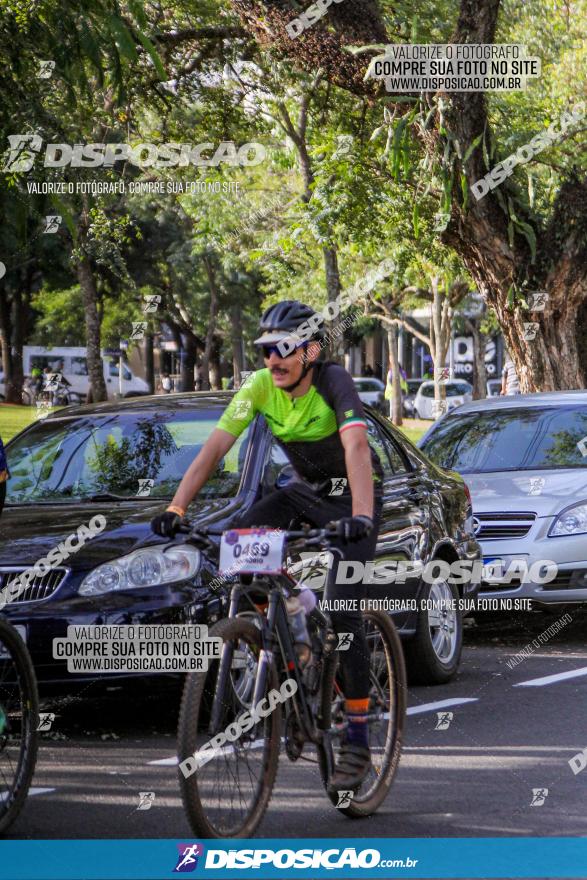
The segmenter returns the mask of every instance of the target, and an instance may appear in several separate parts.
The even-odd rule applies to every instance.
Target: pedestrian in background
[[[512,360],[508,351],[507,356],[502,372],[502,382],[501,395],[505,396],[512,395],[517,395],[521,393],[520,389],[519,380]]]
[[[384,394],[384,398],[389,401],[389,418],[392,419],[393,415],[393,379],[392,362],[390,358],[386,387]],[[403,395],[407,394],[408,389],[407,382],[407,375],[401,364],[399,368],[400,376],[400,393],[403,399]]]
[[[160,378],[160,385],[162,393],[167,394],[171,393],[173,389],[173,384],[170,376],[168,372],[162,372]]]

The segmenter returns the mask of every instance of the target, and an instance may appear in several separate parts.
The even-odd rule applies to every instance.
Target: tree
[[[520,189],[517,174],[479,201],[471,197],[471,188],[509,149],[503,146],[505,125],[496,118],[496,111],[508,107],[507,130],[511,130],[512,111],[522,132],[528,128],[526,99],[516,96],[516,100],[480,93],[453,93],[413,99],[414,112],[408,103],[394,102],[401,118],[393,125],[398,142],[407,134],[406,118],[427,164],[424,175],[438,179],[447,221],[441,240],[457,252],[489,306],[494,310],[513,357],[523,390],[584,387],[586,381],[587,313],[587,186],[584,162],[577,153],[557,165],[555,186],[551,198],[533,206]],[[364,79],[364,55],[351,55],[344,50],[354,44],[378,44],[390,42],[385,18],[391,4],[350,0],[329,9],[328,21],[319,22],[294,41],[288,39],[285,29],[291,10],[274,0],[233,0],[233,5],[244,26],[264,50],[291,61],[311,75],[321,69],[330,83],[374,102],[383,98],[380,85]],[[451,43],[517,42],[508,38],[524,27],[526,34],[542,41],[544,6],[531,1],[521,14],[498,17],[503,7],[511,14],[513,8],[500,0],[461,0]],[[584,48],[577,51],[571,40],[580,40],[586,17],[574,14],[571,39],[556,36],[548,51],[563,71],[574,63],[583,71],[587,63]],[[568,99],[568,92],[555,87],[555,101],[541,95],[534,103],[553,118],[559,116]],[[544,289],[548,297],[544,312],[530,312],[527,293]],[[394,5],[395,19],[408,19],[408,9]],[[528,338],[527,323],[537,324],[535,338]],[[555,4],[548,5],[549,16],[563,15]],[[442,4],[431,2],[426,6],[431,15]],[[394,106],[393,98],[386,96],[387,104]]]

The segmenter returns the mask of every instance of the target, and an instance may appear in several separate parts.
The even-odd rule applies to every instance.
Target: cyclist
[[[285,451],[296,473],[296,479],[252,505],[233,525],[240,527],[291,528],[295,521],[319,528],[334,520],[340,521],[334,545],[342,550],[342,558],[363,563],[374,559],[381,508],[382,471],[378,458],[367,442],[367,428],[363,408],[350,375],[338,364],[318,361],[324,331],[316,328],[304,342],[296,332],[302,325],[318,328],[322,319],[308,306],[294,299],[271,306],[263,315],[255,345],[262,348],[266,368],[254,372],[235,395],[217,425],[184,476],[168,509],[152,520],[152,528],[158,535],[173,538],[188,506],[243,431],[258,413],[263,415],[276,440]],[[347,718],[346,740],[340,750],[330,787],[332,791],[359,787],[371,765],[368,737],[369,654],[360,607],[367,585],[337,584],[338,555],[329,574],[325,598],[335,632],[352,634],[351,647],[340,654]],[[285,358],[277,344],[297,339],[297,347]]]

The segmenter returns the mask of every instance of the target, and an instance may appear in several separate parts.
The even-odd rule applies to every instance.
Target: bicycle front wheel
[[[266,715],[245,732],[241,723],[244,713],[253,709],[253,695],[261,648],[260,631],[254,624],[241,618],[222,620],[211,629],[209,635],[221,637],[230,655],[230,666],[228,675],[222,684],[219,680],[220,661],[211,662],[207,673],[195,673],[187,676],[181,705],[178,735],[179,777],[184,807],[195,835],[207,838],[239,838],[252,836],[262,819],[269,802],[276,776],[280,746],[282,708],[279,703]],[[220,687],[221,716],[214,730],[209,729],[214,696]],[[264,696],[279,686],[275,667],[271,664]],[[221,742],[208,748],[211,739],[221,733]]]
[[[389,616],[379,611],[365,611],[363,615],[370,654],[369,727],[369,740],[372,764],[369,774],[361,786],[350,798],[346,797],[347,805],[339,807],[342,813],[351,818],[365,817],[374,813],[386,797],[393,781],[399,763],[406,710],[407,685],[402,646],[395,627]],[[344,739],[346,729],[345,696],[340,674],[324,677],[321,701],[322,707],[323,726],[331,731],[336,760],[338,748]],[[324,785],[328,784],[326,773],[327,762],[323,759],[320,763]],[[335,793],[328,795],[333,804],[338,806],[341,796]]]
[[[25,801],[35,768],[38,745],[38,700],[36,680],[31,660],[25,645],[17,631],[6,622],[0,619],[0,834],[14,822]]]

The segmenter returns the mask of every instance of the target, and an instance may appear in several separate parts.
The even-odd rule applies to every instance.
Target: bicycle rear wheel
[[[38,700],[36,680],[31,660],[25,645],[17,631],[5,621],[0,619],[0,834],[14,822],[24,803],[34,773],[38,746]]]
[[[368,776],[347,805],[339,810],[350,818],[366,817],[374,813],[386,797],[394,778],[399,763],[406,710],[406,698],[407,692],[405,667],[401,643],[393,622],[385,613],[377,611],[367,611],[363,613],[370,654],[370,676],[369,739],[372,761],[372,766]],[[344,737],[346,728],[345,697],[339,676],[331,674],[324,677],[321,699],[322,707],[323,726],[332,733],[335,756]],[[325,786],[328,782],[326,761],[323,755],[320,764],[322,778]],[[333,805],[338,805],[339,797],[335,794],[328,794]]]
[[[186,777],[180,767],[179,778],[183,802],[191,827],[196,835],[208,838],[238,838],[252,836],[261,821],[269,802],[276,775],[280,746],[282,712],[279,702],[267,717],[261,719],[248,732],[238,733],[235,740],[226,742],[206,753],[207,761]],[[211,711],[214,695],[218,687],[219,660],[211,662],[208,672],[189,674],[186,679],[179,718],[178,751],[180,764],[195,754],[215,735],[227,730],[247,710],[252,709],[253,694],[261,647],[260,631],[254,624],[241,618],[221,620],[210,631],[209,636],[219,636],[232,651],[230,671],[221,699],[222,710],[219,724],[213,732],[209,728]],[[265,695],[279,686],[275,666],[270,666]]]

